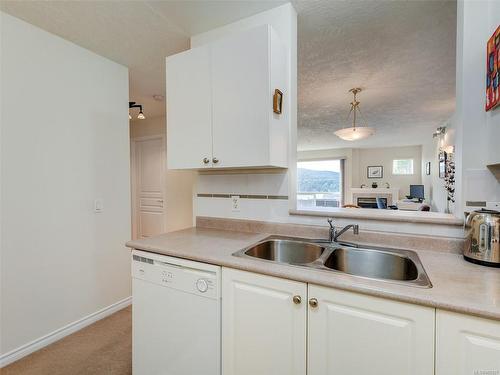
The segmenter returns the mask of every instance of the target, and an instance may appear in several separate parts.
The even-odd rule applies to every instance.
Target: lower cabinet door
[[[230,269],[222,268],[222,359],[223,375],[306,375],[306,341],[307,285],[304,283]]]
[[[436,375],[495,375],[500,374],[500,321],[489,320],[455,313],[438,310],[436,323],[437,335],[436,370]]]
[[[430,308],[317,286],[309,285],[308,294],[309,302],[308,325],[308,375],[358,375],[362,374],[385,375],[434,375],[434,342],[435,310]]]

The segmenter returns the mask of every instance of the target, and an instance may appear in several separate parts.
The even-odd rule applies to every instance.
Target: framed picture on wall
[[[425,171],[426,175],[430,175],[431,173],[431,162],[427,162],[425,167]]]
[[[446,176],[446,163],[447,155],[445,151],[441,151],[439,154],[439,178],[445,178]]]
[[[487,42],[486,72],[486,104],[485,109],[488,111],[496,107],[500,104],[500,86],[499,82],[500,78],[500,24]]]
[[[383,166],[368,166],[367,169],[367,178],[383,178]]]

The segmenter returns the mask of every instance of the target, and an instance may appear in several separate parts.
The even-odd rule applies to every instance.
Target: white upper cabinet
[[[299,282],[230,269],[222,268],[222,375],[306,375],[306,342],[307,284]]]
[[[285,47],[271,26],[263,25],[221,39],[213,43],[194,48],[186,52],[167,58],[167,136],[168,168],[248,168],[287,167],[289,125],[287,56]],[[273,96],[276,88],[283,92],[282,113],[277,115],[273,110]]]
[[[271,26],[265,25],[212,44],[213,140],[214,156],[219,159],[219,167],[286,166],[286,139],[288,135],[286,117],[288,109],[284,107],[282,115],[273,114],[273,93],[276,88],[284,91],[285,82],[272,81],[285,73],[286,65],[284,49]],[[283,155],[273,155],[272,150],[275,146],[282,151]],[[272,72],[272,63],[282,67],[282,71]]]
[[[437,345],[436,356],[437,360],[436,369],[436,375],[463,375],[486,374],[500,374],[500,322],[449,312],[438,310],[436,322],[437,332]]]
[[[435,309],[403,303],[317,286],[309,285],[308,346],[308,375],[354,375],[363,374],[398,375],[429,375],[434,373],[434,331]]]
[[[211,166],[212,152],[212,143],[211,120],[212,113],[211,100],[210,67],[210,48],[203,46],[167,58],[166,65],[167,83],[166,87],[167,99],[167,155],[168,167],[172,169],[205,168]]]

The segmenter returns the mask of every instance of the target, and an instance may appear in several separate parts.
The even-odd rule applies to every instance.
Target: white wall
[[[196,173],[192,171],[187,171],[167,169],[165,159],[165,185],[164,200],[166,212],[165,217],[166,222],[165,225],[167,233],[168,232],[177,230],[193,226],[193,191],[196,178]],[[143,120],[135,120],[130,122],[130,133],[131,139],[159,135],[166,135],[165,116],[149,118]]]
[[[130,271],[129,252],[123,245],[130,237],[130,199],[128,105],[128,72],[126,68],[4,13],[0,13],[1,27],[1,206],[1,354],[5,353],[130,296]],[[95,198],[104,199],[104,212],[97,214],[92,210]]]
[[[447,200],[448,196],[446,189],[444,188],[445,180],[439,177],[439,156],[441,149],[447,149],[455,147],[456,143],[455,134],[456,136],[456,125],[455,116],[452,116],[449,120],[441,125],[446,126],[446,132],[443,137],[429,138],[428,142],[422,145],[422,160],[421,164],[422,172],[422,182],[425,187],[426,195],[433,211],[455,213],[456,209],[456,205],[452,202]],[[427,162],[431,162],[431,175],[425,175],[425,167]],[[454,160],[456,157],[456,153],[451,156]]]
[[[328,158],[345,158],[344,172],[345,172],[346,197],[350,197],[349,190],[350,187],[359,188],[361,184],[365,184],[370,187],[375,180],[379,187],[385,187],[385,182],[389,183],[391,187],[400,189],[400,198],[404,198],[404,196],[409,194],[409,184],[422,184],[421,168],[422,146],[405,146],[403,147],[371,148],[348,148],[321,150],[298,151],[297,156],[298,160],[314,160]],[[392,175],[392,161],[396,159],[405,159],[409,158],[414,160],[414,174],[408,176]],[[367,166],[383,165],[383,178],[379,179],[367,179]]]
[[[358,155],[358,164],[353,166],[358,172],[352,175],[357,175],[357,179],[353,179],[353,187],[359,187],[362,183],[370,187],[373,181],[376,181],[380,187],[385,187],[384,183],[388,182],[391,188],[399,188],[399,194],[400,198],[404,198],[404,196],[409,194],[409,184],[421,184],[421,158],[422,150],[421,146],[407,146],[403,147],[367,148],[354,149]],[[392,172],[392,162],[396,159],[414,159],[414,173],[411,175],[394,175]],[[367,166],[383,165],[383,178],[379,179],[367,179]]]
[[[500,163],[500,108],[485,113],[486,42],[500,23],[500,3],[496,1],[461,1],[457,4],[457,99],[456,112],[457,134],[457,181],[463,181],[457,187],[457,215],[461,215],[467,201],[500,201],[500,184],[486,167],[486,164]]]
[[[447,200],[446,191],[444,188],[444,179],[439,179],[439,165],[438,158],[439,148],[436,140],[431,140],[431,141],[422,145],[422,161],[421,165],[422,171],[422,185],[423,183],[427,201],[430,206],[432,211],[445,212],[447,205],[446,206]],[[425,172],[426,162],[431,162],[431,174],[426,176]]]

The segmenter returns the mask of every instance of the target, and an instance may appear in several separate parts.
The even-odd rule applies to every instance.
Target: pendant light
[[[353,101],[349,104],[351,104],[351,108],[349,114],[353,113],[353,122],[352,127],[343,128],[333,133],[343,140],[352,141],[363,139],[373,135],[375,133],[375,129],[371,127],[356,126],[357,112],[361,113],[359,107],[360,102],[357,99],[357,94],[362,91],[361,88],[353,88],[348,91],[353,93]]]

